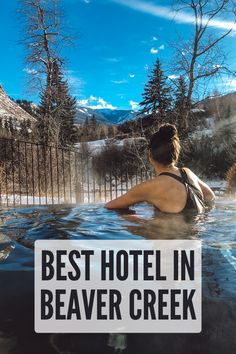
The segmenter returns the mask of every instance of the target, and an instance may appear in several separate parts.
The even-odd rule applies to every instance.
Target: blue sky
[[[79,34],[74,47],[65,50],[63,54],[66,58],[66,72],[71,88],[71,92],[82,105],[86,105],[96,108],[115,108],[126,109],[135,108],[137,103],[141,101],[141,94],[150,69],[158,56],[161,60],[168,75],[176,74],[169,69],[169,65],[173,52],[169,43],[178,41],[179,36],[187,39],[192,30],[191,18],[184,15],[174,19],[170,11],[171,1],[114,0],[62,0],[68,22],[73,30]],[[0,81],[10,97],[30,99],[38,102],[38,94],[27,91],[27,69],[24,59],[25,55],[24,48],[16,43],[20,38],[20,27],[16,14],[17,0],[1,2],[0,25],[1,46],[0,67]],[[235,36],[232,35],[225,40],[224,44],[227,55],[228,64],[235,70]],[[219,20],[211,31],[222,31],[229,24]],[[236,90],[236,80],[231,80],[224,83],[227,91]]]

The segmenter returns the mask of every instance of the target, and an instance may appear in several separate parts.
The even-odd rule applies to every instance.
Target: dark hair
[[[153,134],[150,140],[149,147],[151,154],[152,158],[159,163],[165,166],[168,166],[172,164],[177,162],[179,157],[180,151],[180,143],[177,129],[175,125],[169,124],[163,124],[156,133]]]

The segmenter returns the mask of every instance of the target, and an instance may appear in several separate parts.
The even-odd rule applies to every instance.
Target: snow
[[[53,197],[40,197],[36,196],[18,195],[6,195],[2,194],[0,198],[0,204],[8,205],[6,204],[13,205],[45,205],[62,204],[66,202],[63,198],[59,198],[59,201],[57,197],[51,198]],[[68,198],[70,199],[69,203],[76,203],[76,201],[75,197],[71,197],[73,198]]]
[[[206,128],[201,130],[195,131],[195,132],[191,134],[191,137],[195,139],[199,139],[203,137],[210,136],[210,138],[213,134],[213,133],[212,129],[208,129]]]
[[[198,108],[194,108],[190,110],[194,113],[203,113],[206,111],[203,109]]]
[[[14,119],[17,121],[31,120],[29,121],[34,122],[37,120],[24,110],[18,105],[9,98],[3,89],[1,85],[0,86],[0,118],[4,120],[9,119]]]
[[[224,180],[220,180],[214,179],[216,180],[204,180],[204,182],[208,184],[211,188],[221,190],[226,188],[226,181]]]
[[[86,142],[85,143],[88,146],[90,153],[94,155],[101,152],[102,150],[106,145],[109,140],[112,142],[113,141],[115,145],[121,147],[125,145],[126,144],[132,144],[132,143],[140,141],[140,142],[145,140],[146,139],[139,137],[141,138],[126,138],[122,140],[106,139],[99,140]],[[84,143],[83,143],[79,143],[75,145],[77,149],[80,149]]]
[[[128,183],[124,182],[121,184],[120,180],[116,184],[114,180],[106,182],[106,189],[104,184],[100,185],[100,186],[95,182],[91,179],[87,184],[84,184],[84,189],[81,198],[83,201],[83,203],[97,203],[99,202],[104,203],[123,194],[127,191],[126,186],[129,189],[136,184],[136,178],[133,178],[132,182],[129,178]],[[72,198],[65,199],[61,197],[58,201],[57,195],[53,198],[49,196],[48,197],[44,197],[21,195],[1,195],[0,204],[5,205],[46,205],[69,204],[76,204],[76,199],[74,195]],[[226,182],[223,180],[207,180],[203,179],[214,191],[217,197],[223,198],[226,188]],[[137,183],[140,183],[142,181],[138,179]],[[110,191],[110,185],[112,185],[112,191]]]
[[[213,130],[215,127],[215,119],[212,117],[207,117],[205,120],[208,128]]]
[[[84,114],[85,113],[87,113],[90,117],[91,115],[92,114],[88,113],[88,109],[86,108],[78,108],[78,111]]]
[[[192,137],[196,139],[199,139],[205,136],[213,136],[215,127],[215,121],[213,117],[208,117],[206,118],[205,119],[206,127],[204,128],[199,127],[195,132],[191,134]]]

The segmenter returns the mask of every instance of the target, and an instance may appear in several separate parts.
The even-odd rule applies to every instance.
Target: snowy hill
[[[120,124],[128,120],[136,119],[135,118],[138,113],[131,110],[122,110],[100,109],[94,109],[87,107],[78,106],[77,111],[76,124],[80,124],[84,122],[88,118],[95,116],[98,122],[103,124],[110,125],[115,125]],[[23,100],[19,100],[19,102],[15,102],[8,96],[0,84],[0,119],[5,120],[9,118],[19,122],[25,120],[29,120],[35,123],[35,118],[24,109],[22,108],[27,102]],[[38,105],[32,104],[31,111],[35,111]]]
[[[128,120],[131,120],[136,118],[137,114],[138,113],[131,110],[122,110],[100,109],[92,109],[88,107],[84,107],[80,106],[77,109],[77,115],[76,124],[80,124],[84,122],[86,118],[90,118],[94,115],[98,122],[101,123],[108,125],[115,125],[123,123]]]
[[[10,99],[6,93],[1,85],[0,86],[0,119],[3,121],[11,119],[19,123],[25,120],[28,120],[32,122],[35,122],[35,118],[34,118],[16,103]]]
[[[216,95],[209,98],[208,98],[200,103],[199,103],[198,107],[203,109],[212,115],[220,119],[223,118],[227,118],[231,116],[234,116],[236,112],[236,92],[232,92],[224,95]]]
[[[98,110],[100,114],[102,114],[108,122],[113,122],[113,124],[120,124],[125,122],[129,120],[135,119],[137,115],[137,112],[130,110],[116,110],[104,109],[100,109],[102,110]]]
[[[145,139],[141,137],[136,137],[138,138],[126,138],[122,140],[110,139],[103,139],[94,141],[90,141],[85,143],[91,155],[94,156],[102,151],[108,143],[113,143],[115,146],[122,147],[126,144],[133,145],[131,144],[136,144],[140,142],[144,142],[146,140]],[[78,150],[80,150],[81,149],[84,143],[78,143],[75,145]]]

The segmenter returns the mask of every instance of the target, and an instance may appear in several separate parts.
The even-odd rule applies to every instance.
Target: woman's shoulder
[[[193,173],[193,171],[189,168],[185,166],[181,168],[179,168],[187,172],[188,173]]]
[[[143,182],[136,186],[139,187],[137,188],[143,189],[147,192],[153,193],[154,191],[157,192],[161,192],[163,189],[163,185],[165,184],[165,180],[161,179],[163,178],[156,177],[155,178],[149,179]]]
[[[187,167],[183,167],[182,170],[184,170],[191,179],[195,179],[198,180],[198,176],[189,168]]]
[[[201,189],[200,186],[200,181],[199,177],[189,168],[185,167],[183,168],[184,170],[187,174],[188,178],[190,182],[191,183],[199,189]]]

